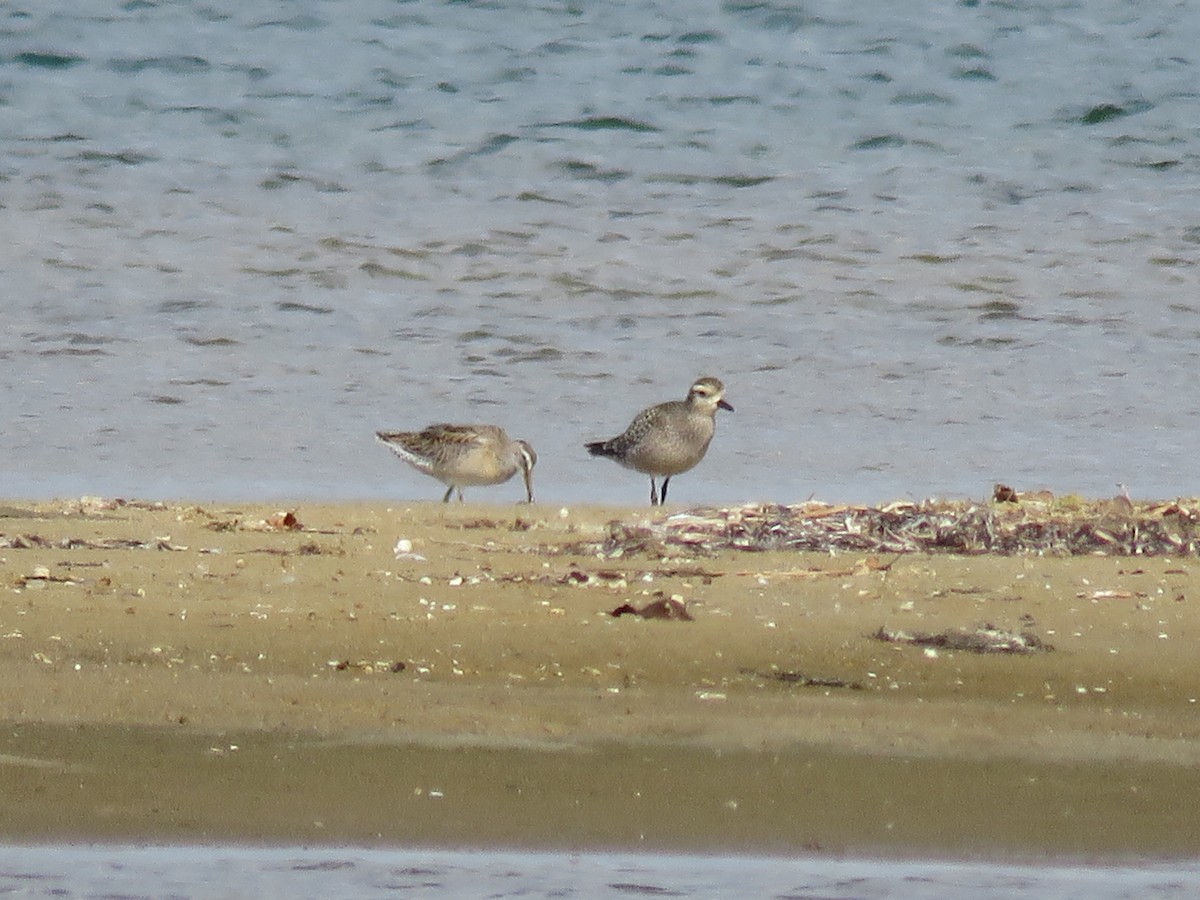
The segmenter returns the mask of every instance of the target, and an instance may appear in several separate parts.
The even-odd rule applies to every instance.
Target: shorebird
[[[702,377],[691,386],[686,399],[666,402],[648,408],[638,413],[623,434],[606,441],[589,442],[585,445],[592,455],[611,458],[623,466],[651,476],[651,506],[665,503],[670,477],[690,470],[704,457],[715,431],[715,418],[718,408],[733,411],[733,407],[723,399],[724,385],[718,378]],[[656,481],[659,477],[663,478],[660,493]]]
[[[376,432],[377,439],[403,460],[418,470],[437,479],[448,487],[442,501],[447,503],[456,491],[459,501],[463,500],[462,487],[499,484],[507,481],[519,470],[523,474],[529,503],[533,502],[532,472],[538,457],[527,441],[510,439],[502,427],[491,425],[432,424],[419,432]]]

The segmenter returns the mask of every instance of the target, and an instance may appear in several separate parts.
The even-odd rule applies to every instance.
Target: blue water
[[[1114,0],[722,2],[511,2],[18,0],[0,5],[0,387],[5,399],[0,496],[105,495],[156,497],[437,498],[442,491],[374,444],[373,432],[442,420],[499,422],[537,447],[540,501],[645,503],[643,478],[585,454],[582,441],[616,434],[642,405],[682,396],[698,374],[723,377],[732,403],[705,463],[671,484],[676,503],[989,495],[993,482],[1107,497],[1122,483],[1136,498],[1199,494],[1200,176],[1200,8],[1183,0],[1146,5]],[[522,496],[516,483],[472,493],[502,503]]]
[[[229,847],[0,847],[0,893],[13,897],[100,898],[169,897],[181,900],[272,898],[327,900],[338,897],[502,898],[668,897],[721,900],[736,897],[839,900],[960,900],[966,896],[977,900],[1171,900],[1195,897],[1200,890],[1200,867],[1190,863],[1131,866],[1035,866],[911,861],[737,858],[619,854],[554,854],[354,849],[256,849]]]

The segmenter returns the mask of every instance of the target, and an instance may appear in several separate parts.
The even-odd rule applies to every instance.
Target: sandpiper
[[[724,385],[718,378],[701,377],[691,386],[686,399],[666,402],[647,408],[636,415],[624,433],[607,441],[590,442],[585,445],[592,455],[611,458],[621,465],[651,476],[651,506],[665,503],[670,477],[690,470],[704,457],[715,431],[715,418],[718,408],[732,411],[733,407],[723,399]],[[660,494],[656,481],[660,476],[663,480]]]
[[[418,432],[377,432],[377,439],[414,468],[437,479],[448,487],[442,501],[447,503],[456,491],[459,501],[463,501],[462,486],[498,484],[507,481],[519,470],[523,474],[529,503],[533,502],[532,472],[538,457],[527,441],[510,439],[502,427],[491,425],[469,425],[433,424]]]

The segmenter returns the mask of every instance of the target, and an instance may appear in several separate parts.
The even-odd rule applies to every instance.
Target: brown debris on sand
[[[674,598],[660,598],[649,603],[638,609],[628,603],[623,604],[614,609],[610,614],[613,618],[625,615],[632,615],[646,619],[656,619],[680,621],[694,621],[693,616],[688,612],[684,603]]]
[[[634,524],[612,522],[606,540],[594,550],[610,558],[641,553],[660,555],[710,555],[725,550],[884,553],[1027,554],[1137,556],[1196,556],[1200,550],[1200,500],[1136,503],[1124,497],[1090,502],[1076,497],[1055,498],[1045,493],[1022,495],[1006,492],[1003,500],[988,502],[926,500],[921,502],[900,501],[879,507],[836,505],[812,502],[795,505],[755,504],[729,508],[699,508],[660,520]]]

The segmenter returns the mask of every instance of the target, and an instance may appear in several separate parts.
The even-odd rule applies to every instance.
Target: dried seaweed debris
[[[891,643],[899,643],[930,648],[978,653],[1027,654],[1053,651],[1053,647],[1031,632],[1016,632],[998,628],[990,623],[973,629],[951,628],[938,633],[920,632],[889,631],[881,627],[871,636],[875,639]]]
[[[641,553],[659,555],[710,555],[730,549],[754,552],[788,550],[826,552],[892,553],[1025,554],[1140,556],[1196,556],[1200,550],[1200,501],[1137,504],[1123,497],[1100,501],[1084,501],[1077,498],[1048,499],[1039,495],[1038,499],[1018,502],[907,501],[876,507],[808,503],[796,505],[758,504],[729,508],[700,508],[660,520],[635,523],[612,522],[606,539],[592,550],[610,558]]]
[[[786,684],[804,687],[831,688],[858,690],[865,690],[862,682],[833,677],[810,676],[799,671],[763,671],[747,668],[739,669],[739,674],[746,674]]]

